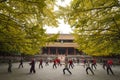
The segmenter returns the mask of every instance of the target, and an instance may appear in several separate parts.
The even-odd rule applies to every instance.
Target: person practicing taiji
[[[8,64],[8,72],[11,73],[12,72],[12,68],[11,70],[12,66],[12,62],[11,59],[9,59]]]
[[[45,66],[48,66],[49,64],[49,60],[47,58],[45,61]]]
[[[35,60],[34,59],[30,62],[32,63],[29,63],[31,67],[30,69],[30,73],[33,73],[31,72],[36,73],[35,68]]]
[[[109,63],[109,59],[106,65],[107,70],[106,68],[107,72],[108,76],[109,74],[109,70],[112,74],[113,76],[114,74],[111,68],[111,64]]]
[[[91,68],[90,65],[90,61],[88,59],[86,62],[86,72],[88,75],[88,71],[89,69],[94,76],[94,73]]]
[[[67,57],[65,57],[65,65],[64,63],[65,67],[63,70],[63,74],[65,74],[65,70],[66,70],[71,74],[72,74],[68,67],[68,64],[69,62]]]
[[[22,67],[23,69],[23,59],[21,57],[20,62],[20,63],[18,68]]]
[[[74,67],[73,62],[71,58],[69,61],[69,69],[72,68],[73,70],[73,65]]]
[[[91,68],[94,69],[92,68],[96,69],[97,66],[95,58],[94,60],[93,58]]]
[[[53,61],[53,69],[58,67],[55,65],[57,64],[56,57]]]
[[[39,64],[39,69],[42,68],[43,68],[43,61],[44,60],[40,59]]]

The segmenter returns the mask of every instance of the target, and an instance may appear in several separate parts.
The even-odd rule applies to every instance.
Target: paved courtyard
[[[33,74],[29,74],[29,71],[30,67],[28,63],[30,62],[25,62],[24,64],[24,68],[22,68],[18,69],[18,67],[19,63],[13,63],[12,73],[8,73],[7,70],[7,66],[8,68],[7,64],[1,64],[0,67],[0,80],[120,80],[120,66],[116,66],[112,67],[112,69],[115,74],[116,75],[107,75],[107,73],[104,69],[103,71],[102,65],[98,64],[97,69],[98,70],[94,70],[95,74],[96,75],[92,75],[91,73],[88,75],[86,74],[85,69],[82,65],[83,64],[75,64],[75,65],[74,69],[70,69],[70,70],[72,73],[72,75],[70,75],[70,74],[66,72],[66,73],[64,76],[62,70],[64,68],[63,64],[60,68],[60,65],[57,69],[53,69],[52,67],[52,63],[47,66],[45,66],[45,64],[43,69],[39,69],[38,67],[39,63],[36,63],[36,71],[35,75],[33,72]]]

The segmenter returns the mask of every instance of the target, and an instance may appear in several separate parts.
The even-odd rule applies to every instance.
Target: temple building
[[[42,54],[51,55],[82,55],[82,51],[79,51],[77,48],[78,44],[77,46],[77,43],[74,42],[74,36],[70,34],[60,34],[56,41],[54,43],[50,43],[46,45],[46,46],[42,48]]]

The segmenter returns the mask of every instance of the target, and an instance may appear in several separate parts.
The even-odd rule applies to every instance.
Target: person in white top
[[[88,59],[86,62],[86,72],[88,75],[88,71],[89,69],[94,76],[94,73],[91,68],[90,65],[90,61]]]
[[[65,74],[65,70],[66,70],[71,74],[72,74],[69,69],[68,66],[68,62],[69,64],[68,59],[69,58],[65,57],[65,65],[64,63],[65,67],[63,70],[63,74]]]

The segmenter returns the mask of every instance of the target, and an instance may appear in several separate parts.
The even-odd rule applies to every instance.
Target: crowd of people
[[[60,62],[62,61],[58,58],[56,58],[52,60],[53,66],[52,65],[53,69],[54,69],[58,67],[59,66],[60,66],[64,65],[63,72],[64,75],[66,70],[67,71],[68,71],[71,76],[72,72],[71,73],[70,69],[74,69],[75,65],[74,66],[75,63],[79,64],[80,62],[83,63],[83,67],[85,68],[86,74],[89,74],[89,70],[94,76],[95,72],[94,72],[97,68],[97,63],[96,59],[87,59],[87,58],[82,60],[81,62],[80,59],[78,59],[75,61],[74,59],[70,58],[69,59],[66,55],[64,61],[65,62]],[[112,71],[113,61],[114,60],[110,59],[108,60],[104,60],[102,61],[103,69],[104,70],[106,70],[106,72],[109,76],[110,73],[114,75],[114,72]],[[29,73],[36,73],[35,66],[36,60],[34,59],[33,58],[29,64],[31,66],[30,69]],[[39,68],[43,68],[43,66],[44,68],[43,63],[45,63],[45,66],[49,66],[49,62],[50,62],[48,59],[44,60],[42,59],[43,58],[39,59]],[[11,73],[12,71],[12,60],[9,59],[8,64],[8,72]],[[18,68],[22,68],[20,67],[24,68],[23,65],[23,58],[21,58],[19,63]]]

